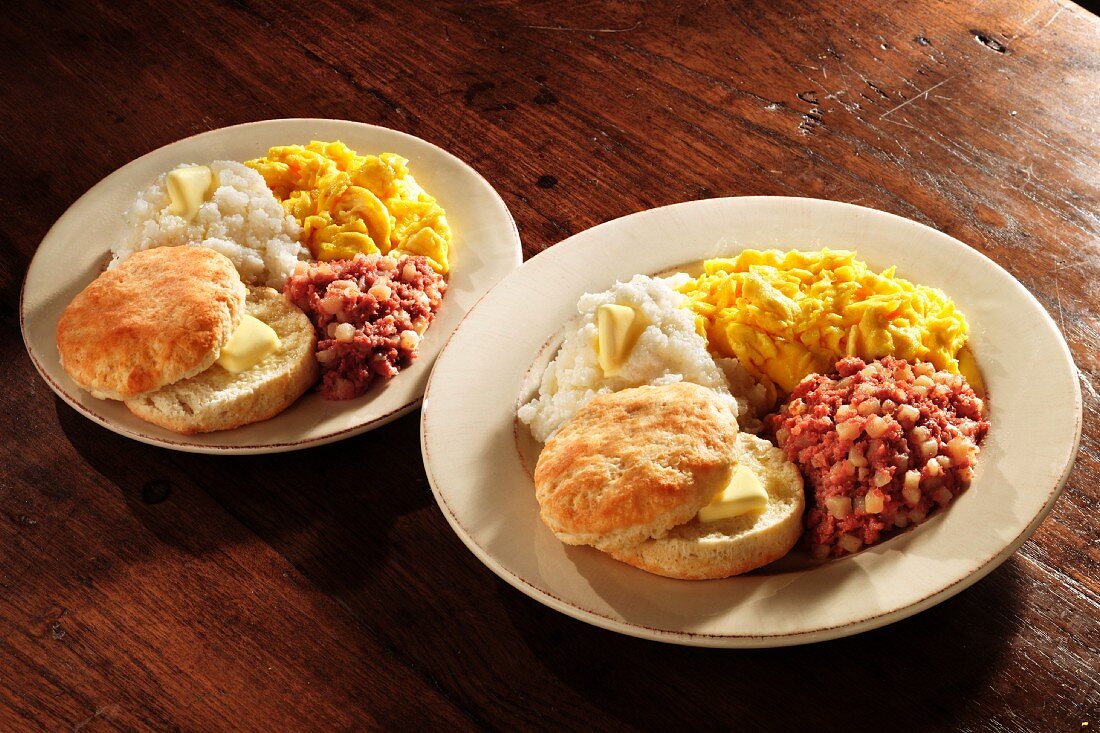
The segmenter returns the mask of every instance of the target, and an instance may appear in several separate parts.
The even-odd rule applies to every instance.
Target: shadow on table
[[[644,730],[705,727],[751,730],[949,730],[968,705],[988,685],[1021,621],[1021,605],[1027,586],[1013,559],[968,590],[914,617],[852,637],[807,646],[757,650],[697,649],[637,639],[593,627],[548,609],[497,579],[496,594],[519,642],[530,649],[523,662],[543,669],[513,670],[517,677],[536,681],[547,675],[612,720]],[[180,453],[138,443],[93,424],[58,399],[57,411],[63,431],[89,466],[120,492],[132,515],[162,542],[196,555],[259,538],[281,554],[322,590],[347,599],[376,578],[384,585],[389,582],[379,570],[392,554],[419,568],[454,541],[425,535],[414,519],[404,528],[403,517],[433,503],[418,453],[418,412],[348,441],[298,452],[257,456],[211,456]],[[372,595],[387,596],[385,586]]]
[[[753,650],[688,648],[633,638],[593,627],[545,608],[501,581],[497,591],[513,624],[545,669],[590,704],[622,723],[645,730],[712,727],[746,730],[950,730],[976,693],[988,685],[1021,622],[1021,600],[1027,586],[1012,559],[965,592],[915,616],[856,636],[803,646]]]
[[[343,592],[360,588],[389,555],[391,526],[402,516],[433,503],[419,455],[419,411],[368,433],[336,443],[295,452],[260,455],[212,455],[185,453],[143,444],[115,434],[81,416],[58,398],[55,406],[62,429],[89,466],[120,491],[132,515],[161,541],[187,553],[197,555],[260,537],[326,591]]]

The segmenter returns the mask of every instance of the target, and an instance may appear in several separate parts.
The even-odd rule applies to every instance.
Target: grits
[[[122,240],[113,249],[108,269],[112,269],[135,252],[160,246],[199,245],[212,249],[228,257],[246,283],[281,288],[287,277],[309,253],[298,243],[300,228],[294,219],[286,214],[260,175],[243,164],[235,161],[214,161],[209,165],[217,178],[217,187],[199,208],[193,220],[188,221],[170,212],[170,197],[166,183],[167,173],[161,175],[146,189],[139,194],[124,216],[127,228]]]
[[[727,359],[720,366],[708,352],[705,341],[697,331],[692,313],[681,307],[685,298],[674,289],[686,279],[682,274],[670,280],[637,275],[630,282],[616,284],[606,292],[582,295],[578,303],[580,325],[568,334],[554,359],[545,369],[537,395],[518,409],[518,418],[529,426],[536,440],[545,442],[586,403],[595,396],[643,385],[660,385],[683,381],[711,388],[721,394],[745,428],[755,427],[750,410],[750,403],[761,401],[763,394],[735,360]],[[596,315],[599,305],[616,303],[633,307],[646,323],[618,376],[606,377],[599,366],[596,349],[597,333]]]

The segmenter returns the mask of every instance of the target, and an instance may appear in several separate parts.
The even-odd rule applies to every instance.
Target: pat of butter
[[[201,205],[217,188],[217,177],[209,166],[188,166],[174,169],[167,174],[166,182],[170,200],[169,213],[179,216],[187,221],[191,221]]]
[[[979,368],[973,354],[968,346],[964,346],[958,353],[957,357],[959,366],[960,373],[979,397],[984,399],[986,390],[984,382]]]
[[[738,466],[726,487],[707,505],[700,509],[698,516],[700,522],[710,522],[742,515],[763,510],[767,506],[768,496],[756,475],[747,466]]]
[[[232,374],[240,373],[252,368],[279,348],[280,341],[275,331],[267,324],[251,316],[246,314],[220,353],[217,363]]]
[[[644,328],[643,320],[632,307],[616,304],[603,304],[597,308],[597,360],[605,376],[610,377],[618,376],[622,368]]]

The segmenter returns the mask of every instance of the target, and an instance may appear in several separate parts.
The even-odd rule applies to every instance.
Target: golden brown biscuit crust
[[[123,399],[154,390],[205,370],[213,363],[245,312],[246,289],[229,258],[207,248],[190,246],[156,248],[135,253],[113,270],[106,271],[75,297],[63,313],[57,327],[58,347],[63,367],[74,381],[97,397]]]
[[[668,385],[639,387],[597,397],[582,407],[546,444],[537,463],[534,478],[543,520],[560,539],[571,544],[590,544],[605,549],[662,535],[674,526],[690,520],[728,480],[733,465],[732,445],[738,431],[735,417],[714,391],[687,382]]]

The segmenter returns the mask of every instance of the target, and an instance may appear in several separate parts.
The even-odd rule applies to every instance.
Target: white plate
[[[499,576],[542,603],[584,621],[627,634],[669,642],[703,646],[762,647],[821,641],[878,627],[923,610],[976,582],[1016,550],[1046,516],[1067,478],[1081,433],[1081,396],[1069,349],[1049,316],[1021,284],[987,258],[945,234],[897,216],[842,203],[800,198],[748,197],[690,202],[638,213],[582,232],[538,255],[498,285],[464,320],[436,362],[422,410],[422,446],[429,482],[448,521],[470,549]],[[591,548],[563,546],[539,520],[532,480],[520,454],[526,430],[517,430],[514,415],[518,399],[531,393],[583,291],[602,291],[619,280],[749,248],[813,249],[824,247],[853,249],[875,269],[897,264],[899,276],[946,290],[971,321],[971,343],[988,385],[992,423],[972,485],[950,508],[914,530],[858,554],[817,566],[793,557],[750,575],[716,581],[678,581],[655,576],[619,563]]]
[[[350,437],[384,424],[414,409],[420,401],[434,358],[464,315],[485,293],[523,261],[520,240],[513,219],[501,198],[478,173],[454,156],[421,139],[389,129],[351,121],[315,119],[282,119],[244,124],[203,133],[166,146],[133,161],[104,179],[73,204],[48,232],[31,263],[22,291],[20,319],[24,340],[33,363],[53,390],[81,413],[113,431],[141,441],[184,451],[215,453],[260,453],[292,450]],[[139,192],[150,184],[155,177],[181,163],[225,159],[242,161],[261,156],[273,145],[305,144],[313,140],[341,140],[359,153],[395,152],[409,159],[414,177],[444,206],[455,236],[449,287],[440,310],[421,343],[419,359],[387,383],[352,401],[329,401],[312,391],[274,419],[233,430],[185,438],[137,419],[119,402],[98,400],[78,388],[60,367],[55,338],[56,324],[65,305],[103,269],[110,249],[123,234],[123,214]]]

